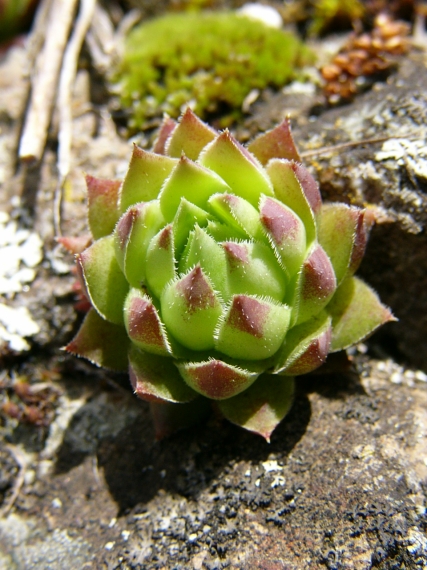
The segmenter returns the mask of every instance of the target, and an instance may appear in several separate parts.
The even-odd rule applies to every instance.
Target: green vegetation
[[[0,0],[0,43],[12,37],[22,31],[28,25],[31,20],[32,15],[37,4],[37,0]]]
[[[316,0],[314,3],[314,12],[311,25],[309,29],[312,35],[318,35],[333,24],[333,22],[345,22],[350,24],[356,20],[361,19],[365,14],[365,8],[361,1],[357,0]]]
[[[128,37],[125,54],[113,79],[120,97],[122,107],[130,110],[129,128],[137,129],[148,119],[165,113],[177,118],[183,106],[189,103],[196,113],[206,118],[220,111],[231,119],[239,117],[242,102],[252,89],[262,89],[267,86],[280,87],[296,76],[301,65],[313,60],[313,56],[303,44],[293,35],[231,12],[208,12],[188,13],[167,15],[150,21],[134,29]]]

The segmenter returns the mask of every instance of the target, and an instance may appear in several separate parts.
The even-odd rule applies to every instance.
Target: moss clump
[[[295,76],[297,68],[313,57],[295,36],[231,12],[202,12],[192,13],[170,14],[150,21],[134,29],[127,39],[125,53],[113,80],[119,93],[122,107],[130,110],[130,129],[140,128],[147,119],[166,113],[176,118],[184,105],[190,104],[197,114],[206,118],[219,111],[237,118],[244,98],[254,88],[262,89],[267,86],[280,87]]]

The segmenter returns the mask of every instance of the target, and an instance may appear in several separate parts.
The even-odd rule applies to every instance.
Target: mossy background
[[[173,117],[179,116],[183,106],[189,104],[200,117],[209,118],[220,111],[223,118],[222,126],[240,116],[242,103],[252,89],[262,89],[268,86],[279,88],[301,73],[301,65],[314,61],[314,56],[293,34],[269,27],[262,23],[230,11],[170,14],[150,21],[135,28],[128,37],[124,56],[113,78],[115,89],[119,94],[121,106],[129,112],[129,126],[132,131],[141,128],[146,120],[166,113]]]

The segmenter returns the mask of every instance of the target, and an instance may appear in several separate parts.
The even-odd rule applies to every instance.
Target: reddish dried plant
[[[393,20],[387,15],[383,13],[376,17],[373,30],[369,33],[353,34],[332,61],[321,69],[321,73],[325,82],[323,90],[328,102],[335,103],[351,100],[355,94],[364,89],[376,78],[391,70],[399,56],[407,52],[409,48],[409,26],[406,22]]]

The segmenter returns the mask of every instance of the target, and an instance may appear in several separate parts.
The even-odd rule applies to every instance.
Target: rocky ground
[[[413,51],[401,61],[398,72],[350,105],[331,110],[321,107],[314,91],[297,85],[278,93],[264,93],[235,132],[242,140],[277,123],[288,111],[293,113],[296,139],[308,165],[317,176],[325,199],[339,199],[376,209],[379,222],[373,233],[361,272],[400,319],[350,353],[350,367],[331,366],[329,372],[299,379],[293,411],[273,434],[271,445],[213,416],[207,424],[155,442],[147,405],[133,397],[127,378],[103,372],[60,351],[71,337],[80,317],[74,308],[72,261],[54,242],[53,209],[56,180],[54,128],[41,168],[16,167],[15,156],[26,91],[25,50],[19,46],[9,50],[0,63],[0,247],[0,277],[1,401],[3,409],[0,430],[0,570],[163,569],[221,569],[298,570],[303,568],[347,570],[427,568],[426,505],[427,458],[427,352],[425,346],[427,323],[426,189],[427,185],[427,65],[423,51]],[[84,69],[79,73],[74,102],[73,173],[65,195],[62,223],[64,234],[77,234],[85,229],[83,172],[102,177],[122,177],[131,152],[131,144],[119,136],[104,104],[93,104],[90,73]],[[378,139],[359,146],[344,146],[319,155],[311,151],[367,139]]]

